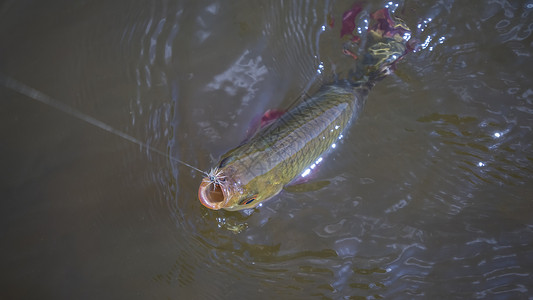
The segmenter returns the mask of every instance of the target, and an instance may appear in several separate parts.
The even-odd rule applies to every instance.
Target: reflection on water
[[[314,191],[288,190],[256,209],[242,212],[210,211],[202,206],[195,196],[202,174],[83,123],[1,86],[1,105],[3,162],[2,241],[3,296],[10,298],[48,295],[52,298],[111,297],[243,298],[259,294],[261,298],[320,298],[450,298],[526,298],[532,294],[529,281],[533,267],[532,146],[533,92],[531,83],[533,11],[532,1],[368,1],[355,26],[364,29],[372,11],[389,5],[411,28],[420,48],[399,63],[397,73],[376,85],[359,120],[355,122],[331,155],[319,164]],[[280,3],[202,1],[54,4],[8,1],[0,6],[1,72],[180,159],[206,170],[226,150],[241,142],[253,118],[270,108],[285,108],[313,93],[322,83],[346,76],[355,61],[341,52],[344,47],[354,47],[339,37],[342,13],[353,6],[353,1],[299,1]]]

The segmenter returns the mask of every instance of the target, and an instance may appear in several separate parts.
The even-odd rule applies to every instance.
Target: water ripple
[[[335,159],[347,169],[325,170],[329,186],[311,193],[284,193],[261,208],[243,212],[210,211],[197,204],[196,191],[199,175],[177,166],[156,180],[167,178],[166,209],[176,227],[176,263],[155,279],[188,291],[201,290],[207,298],[219,295],[240,298],[255,294],[277,293],[289,298],[304,294],[324,298],[363,297],[371,298],[420,297],[433,298],[445,295],[472,298],[489,295],[522,296],[528,293],[527,281],[532,254],[527,246],[533,236],[528,206],[522,199],[532,178],[531,128],[527,129],[533,101],[526,74],[512,73],[513,64],[486,64],[494,59],[490,40],[472,38],[497,27],[503,62],[524,42],[519,39],[507,40],[510,36],[523,37],[528,31],[509,32],[518,20],[501,21],[506,13],[496,5],[486,7],[480,12],[470,9],[475,16],[462,23],[456,20],[458,5],[452,0],[416,7],[416,13],[406,13],[405,19],[419,25],[415,36],[425,45],[399,68],[398,77],[393,77],[375,92],[386,100],[370,108],[355,133],[345,142],[346,151]],[[328,15],[345,10],[329,3],[287,2],[261,7],[249,2],[245,14],[230,5],[207,1],[203,5],[154,9],[150,15],[151,23],[133,26],[125,36],[144,28],[138,67],[139,97],[133,102],[138,116],[149,113],[147,130],[151,143],[170,143],[170,152],[206,168],[221,152],[238,143],[253,115],[288,102],[319,79],[335,73],[338,33],[327,24]],[[171,100],[147,104],[142,101],[148,97],[163,99],[168,93]],[[518,17],[521,8],[506,7]],[[503,205],[500,189],[509,193]],[[387,93],[394,94],[400,101],[393,101]],[[223,42],[227,49],[215,51]],[[407,2],[403,11],[410,12],[411,8]],[[231,21],[222,17],[231,12]],[[157,90],[163,84],[169,91]]]

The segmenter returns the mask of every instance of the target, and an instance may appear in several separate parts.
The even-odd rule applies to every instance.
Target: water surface
[[[317,179],[331,182],[317,191],[294,193],[284,192],[258,209],[242,212],[209,211],[195,198],[202,174],[4,86],[0,86],[1,159],[1,298],[179,298],[188,299],[273,298],[428,298],[432,299],[467,298],[525,299],[533,297],[530,280],[533,269],[533,83],[532,59],[533,1],[405,1],[367,1],[357,23],[363,30],[370,13],[387,5],[413,29],[412,36],[420,42],[420,48],[399,63],[397,72],[375,86],[358,121],[353,123],[336,151],[321,164]],[[352,6],[352,1],[320,1],[272,3],[253,1],[47,1],[5,1],[0,7],[0,73],[205,171],[225,152],[241,142],[252,119],[269,108],[285,108],[312,93],[322,84],[346,75],[355,61],[341,53],[346,40],[339,38],[342,13]]]

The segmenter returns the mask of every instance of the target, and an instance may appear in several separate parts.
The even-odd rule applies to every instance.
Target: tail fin
[[[376,22],[368,30],[365,53],[363,57],[360,58],[358,66],[358,73],[362,73],[368,86],[372,87],[376,82],[381,80],[394,71],[396,63],[412,49],[408,42],[411,37],[411,32],[407,25],[401,19],[391,16],[387,8],[383,8],[371,14],[371,18]]]

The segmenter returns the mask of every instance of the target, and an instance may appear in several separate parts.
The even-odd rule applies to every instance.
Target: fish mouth
[[[226,203],[229,198],[226,189],[218,183],[213,182],[207,178],[203,178],[198,191],[198,197],[201,203],[206,207],[213,210],[218,210],[225,207]]]

